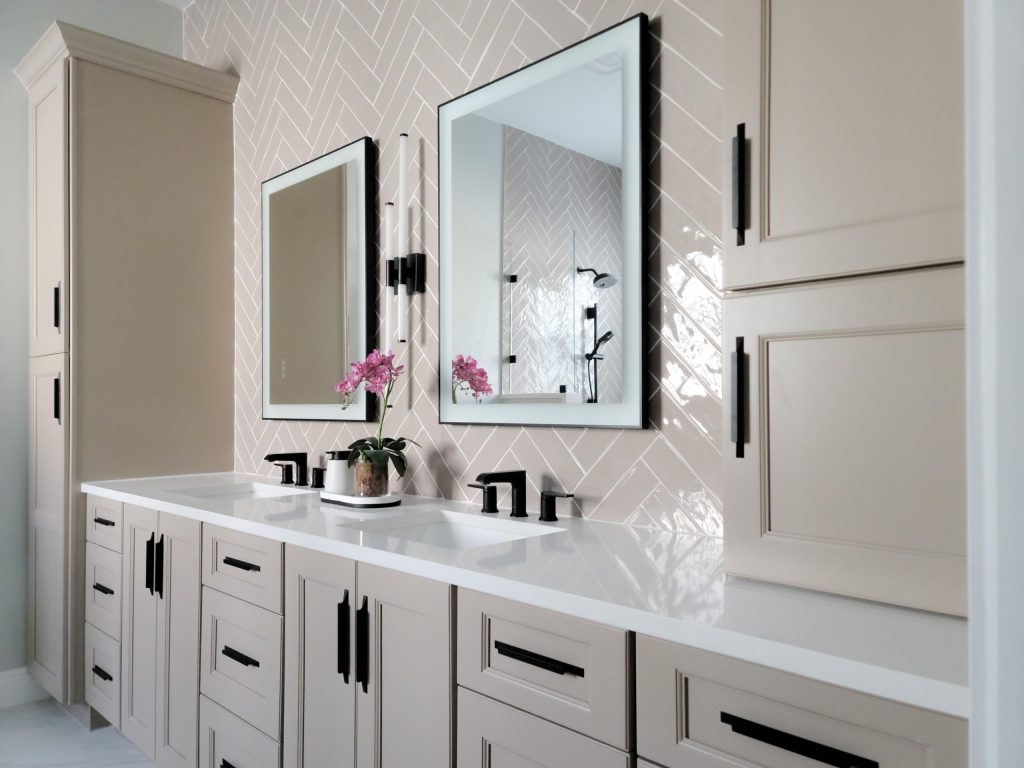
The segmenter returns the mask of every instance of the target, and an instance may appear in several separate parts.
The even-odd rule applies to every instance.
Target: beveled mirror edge
[[[437,111],[438,146],[439,275],[438,298],[438,423],[456,425],[626,429],[649,429],[651,385],[646,363],[650,335],[645,317],[649,294],[646,265],[648,257],[649,160],[649,98],[650,40],[648,15],[638,13],[513,71],[439,104]],[[591,403],[578,414],[579,418],[565,418],[565,404],[536,404],[528,407],[541,411],[560,409],[559,415],[549,420],[535,421],[511,418],[499,418],[494,409],[486,409],[492,413],[484,418],[469,418],[480,405],[449,403],[444,395],[450,389],[451,375],[449,361],[452,356],[450,330],[446,326],[444,298],[449,291],[445,283],[451,272],[446,267],[445,228],[451,212],[442,207],[444,192],[444,153],[450,140],[443,129],[444,111],[455,103],[607,34],[632,24],[636,26],[637,44],[637,121],[636,169],[637,231],[632,234],[636,251],[637,286],[633,293],[638,303],[633,313],[639,328],[639,342],[632,361],[637,378],[638,403]],[[592,418],[595,413],[603,414],[597,424]],[[629,365],[624,354],[624,369]]]
[[[261,419],[277,421],[342,421],[367,422],[376,419],[378,398],[361,390],[353,402],[346,410],[338,403],[276,405],[269,402],[269,371],[266,365],[269,342],[267,309],[269,304],[267,231],[265,226],[268,210],[269,186],[287,176],[338,153],[351,153],[358,162],[363,179],[360,188],[363,193],[361,220],[364,232],[361,241],[362,256],[359,260],[359,277],[365,309],[359,316],[363,331],[359,335],[364,341],[363,357],[377,345],[378,254],[376,221],[379,190],[376,143],[369,136],[363,136],[273,176],[261,182],[261,337],[262,366],[261,387]],[[324,164],[324,168],[337,167]]]

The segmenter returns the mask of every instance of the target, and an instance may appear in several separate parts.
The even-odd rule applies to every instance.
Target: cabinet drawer
[[[620,749],[628,749],[629,639],[624,631],[467,590],[458,591],[458,684],[598,739]]]
[[[202,599],[201,658],[200,692],[276,740],[280,738],[282,675],[282,617],[209,588],[204,588]]]
[[[87,500],[86,540],[119,553],[122,551],[122,537],[123,503],[96,496],[88,495]]]
[[[813,765],[840,765],[855,768],[963,768],[967,763],[967,724],[963,720],[877,698],[748,663],[638,635],[637,644],[637,754],[671,768],[735,765],[734,760],[765,768],[806,768]]]
[[[281,765],[280,744],[204,696],[200,696],[199,713],[199,768],[277,768]]]
[[[282,574],[283,544],[262,538],[208,524],[203,524],[203,584],[271,611],[278,614],[282,613]]]
[[[462,768],[570,768],[577,766],[592,768],[629,768],[630,761],[628,754],[559,726],[459,687],[458,693],[457,764]]]
[[[121,628],[122,556],[118,553],[87,541],[86,548],[85,616],[86,621],[116,640],[120,640]]]
[[[105,718],[116,728],[120,728],[120,643],[105,634],[92,625],[86,624],[85,629],[85,701]]]

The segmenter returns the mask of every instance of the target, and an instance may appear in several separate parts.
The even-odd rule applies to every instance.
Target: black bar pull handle
[[[114,595],[114,590],[102,584],[98,583],[95,583],[92,585],[92,589],[101,593],[105,595]]]
[[[543,669],[562,675],[568,674],[583,678],[586,671],[581,667],[499,641],[495,641],[494,645],[498,654]]]
[[[748,222],[747,201],[748,197],[747,182],[747,148],[745,132],[745,123],[737,124],[736,135],[732,141],[732,227],[736,232],[736,245],[742,247],[745,243],[745,232]]]
[[[95,517],[94,522],[99,525],[110,527],[115,526],[115,522],[105,518],[99,517]]]
[[[254,572],[261,572],[261,566],[229,556],[225,556],[222,560],[223,564],[242,570]]]
[[[53,379],[53,417],[60,425],[61,419],[61,380],[59,375]]]
[[[91,672],[103,680],[109,682],[113,680],[112,676],[102,668],[97,665],[93,665]]]
[[[145,588],[149,591],[151,595],[154,593],[154,561],[155,539],[155,534],[154,532],[146,542],[146,546],[145,581]]]
[[[361,606],[356,613],[356,661],[355,678],[357,685],[361,685],[364,693],[368,692],[369,678],[369,662],[370,644],[369,640],[370,622],[368,598],[364,595]]]
[[[230,659],[244,666],[260,667],[260,662],[257,660],[228,646],[224,646],[221,651],[221,654]]]
[[[747,440],[748,430],[747,406],[748,394],[748,366],[747,357],[744,350],[744,337],[737,337],[735,341],[735,350],[731,356],[732,371],[731,388],[731,439],[735,446],[735,454],[737,458],[744,458],[744,447]]]
[[[156,545],[155,553],[154,578],[154,590],[162,600],[164,596],[164,565],[165,543],[165,537],[162,533],[159,541]]]
[[[342,602],[337,605],[338,617],[338,651],[337,670],[343,677],[345,685],[349,683],[350,670],[351,640],[349,590],[345,589]]]
[[[720,714],[721,722],[731,728],[734,733],[836,768],[879,768],[879,762],[831,747],[722,711]]]
[[[53,290],[53,327],[59,330],[60,328],[61,309],[60,302],[60,284],[58,283]]]

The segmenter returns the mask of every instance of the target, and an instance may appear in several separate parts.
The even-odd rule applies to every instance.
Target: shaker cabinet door
[[[726,42],[724,176],[730,188],[725,197],[723,285],[727,290],[960,261],[964,258],[962,0],[784,0],[730,0],[724,4]],[[740,124],[746,134],[741,146],[737,140]]]

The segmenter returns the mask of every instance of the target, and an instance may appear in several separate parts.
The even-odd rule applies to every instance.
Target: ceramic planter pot
[[[389,464],[379,464],[366,460],[358,459],[354,465],[354,494],[359,497],[381,497],[389,494]]]

